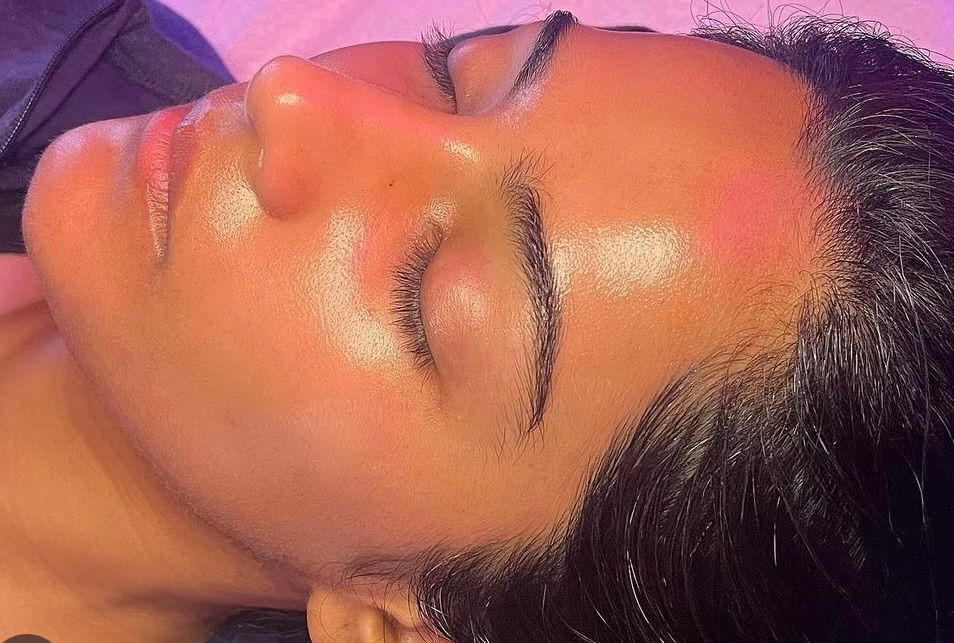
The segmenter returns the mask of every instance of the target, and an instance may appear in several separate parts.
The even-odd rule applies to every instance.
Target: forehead
[[[631,238],[682,240],[683,260],[711,272],[735,271],[758,280],[793,255],[804,256],[806,221],[812,211],[806,160],[799,144],[806,118],[807,88],[777,62],[736,47],[692,37],[663,34],[615,32],[582,27],[569,33],[556,58],[550,75],[523,125],[528,143],[542,147],[550,164],[547,183],[552,215],[547,222],[557,243],[603,229],[644,230]]]
[[[799,80],[775,61],[733,46],[692,37],[666,34],[616,32],[584,27],[569,31],[554,60],[548,78],[532,99],[533,106],[522,123],[528,141],[543,142],[548,152],[559,155],[571,148],[577,154],[560,156],[560,167],[569,168],[574,175],[582,171],[589,182],[629,175],[631,184],[646,183],[641,177],[677,179],[680,194],[691,194],[684,183],[704,188],[736,175],[741,162],[772,161],[773,166],[801,173],[803,166],[795,149],[804,123],[807,93]],[[654,192],[666,194],[667,182],[654,185]],[[614,184],[611,193],[625,194],[624,185]]]
[[[602,396],[580,384],[583,369],[633,404],[640,393],[651,394],[692,362],[732,341],[743,329],[773,336],[781,323],[780,311],[751,305],[767,293],[766,285],[786,285],[777,304],[795,303],[812,252],[806,232],[814,209],[808,188],[806,166],[798,145],[805,119],[807,93],[802,83],[776,62],[732,46],[691,37],[664,34],[615,32],[582,27],[568,33],[526,118],[518,122],[526,142],[543,148],[548,159],[546,223],[553,242],[553,256],[565,301],[565,330],[561,390],[559,359],[554,388],[554,411],[559,404],[568,412]]]

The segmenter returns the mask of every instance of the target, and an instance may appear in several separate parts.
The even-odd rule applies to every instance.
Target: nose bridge
[[[403,159],[424,152],[420,145],[402,145],[400,128],[382,125],[382,119],[391,120],[408,116],[404,111],[417,110],[422,112],[411,117],[419,124],[428,118],[423,108],[385,89],[337,73],[305,59],[294,56],[280,56],[265,64],[250,81],[246,91],[246,111],[261,147],[254,175],[250,180],[260,201],[269,213],[278,216],[291,216],[332,189],[361,189],[357,182],[373,180],[376,167],[385,172],[385,165],[395,165],[393,155],[400,153]]]

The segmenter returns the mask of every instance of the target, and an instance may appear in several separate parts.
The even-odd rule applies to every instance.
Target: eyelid
[[[436,23],[432,23],[430,27],[422,33],[421,38],[423,61],[431,76],[443,95],[454,105],[454,112],[458,110],[458,93],[451,73],[450,58],[460,45],[478,37],[503,34],[529,25],[516,24],[490,27],[452,36],[446,35]]]
[[[448,62],[449,56],[458,39],[450,37],[444,34],[436,23],[432,23],[431,27],[421,35],[422,61],[440,91],[454,106],[454,111],[457,112],[456,93],[451,76]]]

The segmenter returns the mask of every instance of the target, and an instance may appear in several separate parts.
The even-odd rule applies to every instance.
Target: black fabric
[[[211,47],[189,23],[155,0],[61,0],[5,0],[0,3],[0,189],[0,252],[25,253],[21,224],[24,197],[41,153],[55,137],[70,129],[89,122],[148,113],[167,106],[194,101],[220,85],[236,82]]]
[[[220,624],[205,643],[311,643],[307,626],[307,618],[305,612],[290,612],[268,609],[242,611],[229,617]]]

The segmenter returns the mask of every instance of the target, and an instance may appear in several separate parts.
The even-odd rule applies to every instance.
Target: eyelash
[[[433,356],[428,343],[421,310],[421,287],[425,271],[443,239],[436,229],[431,229],[423,236],[413,240],[403,259],[393,273],[392,308],[395,320],[405,339],[404,348],[413,355],[415,367],[425,373],[429,373],[434,364]]]
[[[421,37],[421,43],[423,50],[423,62],[443,95],[453,104],[455,113],[457,109],[456,95],[448,64],[448,57],[454,46],[452,39],[443,33],[436,23],[432,23],[429,29],[424,32]]]
[[[443,239],[433,228],[428,233],[412,242],[403,259],[393,273],[392,304],[391,310],[397,324],[405,338],[404,347],[413,356],[414,366],[426,375],[433,369],[434,359],[426,336],[421,307],[421,287],[424,273]],[[422,34],[423,62],[441,93],[453,104],[455,113],[457,111],[456,96],[448,64],[448,57],[453,47],[451,39],[433,22],[429,29]]]

